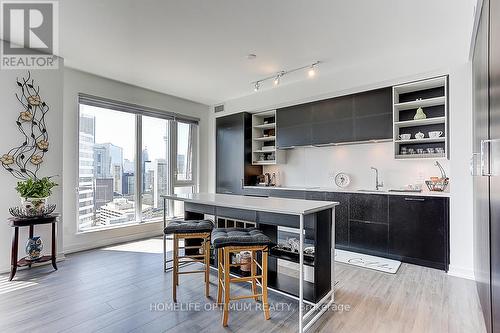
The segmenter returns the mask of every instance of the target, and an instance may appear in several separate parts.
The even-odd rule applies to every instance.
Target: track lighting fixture
[[[275,77],[273,82],[275,87],[276,86],[279,85],[281,77],[286,73],[284,71],[280,71],[282,72],[277,73],[276,77]]]
[[[284,70],[280,71],[275,75],[266,77],[256,81],[251,82],[254,88],[254,91],[257,92],[265,81],[272,80],[274,86],[278,86],[280,84],[282,77],[288,74],[301,70],[308,69],[308,76],[312,78],[316,75],[316,69],[317,65],[321,62],[317,61],[313,63],[305,66],[304,66],[288,70]]]
[[[310,77],[314,77],[316,73],[315,69],[315,65],[317,64],[312,64],[310,67],[309,71],[308,72],[308,76]]]

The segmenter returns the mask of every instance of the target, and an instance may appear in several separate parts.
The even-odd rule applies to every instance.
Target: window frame
[[[78,159],[76,165],[77,172],[76,177],[76,196],[75,200],[76,212],[77,233],[84,233],[123,227],[148,223],[154,223],[161,222],[162,219],[144,220],[142,212],[142,165],[141,161],[142,155],[142,117],[144,116],[167,120],[169,124],[169,129],[167,134],[169,138],[169,142],[167,158],[167,163],[171,166],[169,169],[169,178],[168,194],[173,194],[176,187],[182,187],[193,186],[193,191],[197,191],[199,187],[198,181],[199,141],[198,135],[199,129],[199,118],[197,118],[176,113],[108,99],[80,93],[77,102],[78,107],[77,130],[77,145]],[[93,106],[119,112],[131,113],[135,115],[135,158],[134,162],[135,166],[134,178],[135,184],[134,202],[135,210],[135,220],[128,222],[115,225],[102,226],[87,228],[82,230],[80,226],[80,215],[79,211],[80,197],[80,130],[81,106],[83,105]],[[192,180],[177,180],[177,129],[178,123],[185,123],[190,125],[193,132],[192,139]],[[168,212],[173,214],[174,210],[173,201],[168,202]]]

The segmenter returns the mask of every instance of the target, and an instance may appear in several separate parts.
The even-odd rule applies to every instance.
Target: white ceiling
[[[474,0],[438,0],[324,0],[179,0],[175,1],[155,0],[61,0],[60,5],[61,52],[67,66],[128,83],[207,104],[213,104],[253,93],[250,82],[275,73],[279,70],[301,66],[316,60],[324,62],[319,69],[323,73],[361,64],[382,62],[386,64],[400,57],[423,57],[437,60],[435,64],[458,63],[467,61],[473,18]],[[247,53],[257,53],[257,60],[246,60]],[[305,73],[294,76],[291,80],[307,80]]]

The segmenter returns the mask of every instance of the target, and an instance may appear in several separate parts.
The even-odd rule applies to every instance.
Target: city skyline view
[[[156,219],[162,217],[163,201],[160,195],[169,191],[170,185],[170,167],[166,161],[169,147],[169,120],[142,116],[142,138],[140,174],[137,173],[135,160],[136,142],[135,115],[123,112],[80,104],[80,142],[79,209],[79,219],[80,229],[124,223],[136,221],[136,181],[139,176],[142,183],[139,194],[142,220]],[[190,179],[191,161],[185,154],[192,148],[189,124],[177,124],[177,161],[178,179]]]

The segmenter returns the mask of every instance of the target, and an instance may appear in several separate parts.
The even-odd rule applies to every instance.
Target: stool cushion
[[[212,221],[208,220],[181,220],[177,221],[171,221],[168,225],[164,230],[165,234],[178,234],[199,233],[210,233],[213,229],[213,225]]]
[[[272,243],[269,237],[256,228],[220,228],[212,230],[211,241],[215,248],[219,248],[229,246],[248,246],[271,245]]]

